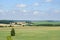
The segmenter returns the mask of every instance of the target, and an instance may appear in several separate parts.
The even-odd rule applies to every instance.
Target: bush
[[[11,31],[11,36],[15,36],[15,31],[13,27]]]
[[[12,27],[12,25],[8,26],[11,27]]]
[[[11,36],[7,36],[7,40],[12,40]]]
[[[40,24],[40,26],[53,26],[53,24]]]
[[[35,26],[53,26],[53,24],[35,24]]]
[[[5,26],[0,26],[0,27],[4,27]]]
[[[56,24],[53,26],[60,26],[60,24]]]

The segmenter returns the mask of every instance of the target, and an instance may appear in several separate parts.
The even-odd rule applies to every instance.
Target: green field
[[[36,22],[32,22],[36,25],[37,24],[60,24],[60,22],[54,22],[42,21],[38,21]]]
[[[60,40],[60,27],[15,27],[16,34],[17,35],[11,38],[14,40]],[[10,36],[10,32],[11,28],[0,28],[0,40],[6,40],[7,38],[5,37]]]

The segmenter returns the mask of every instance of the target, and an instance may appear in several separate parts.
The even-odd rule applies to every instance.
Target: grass
[[[37,24],[60,24],[60,22],[50,22],[46,21],[43,21],[39,22],[32,22],[36,25]]]
[[[60,27],[37,27],[33,26],[35,27],[15,27],[16,35],[17,36],[12,37],[12,39],[17,40],[60,40]],[[10,35],[10,32],[11,28],[0,28],[0,40],[6,40],[7,38],[6,37]]]

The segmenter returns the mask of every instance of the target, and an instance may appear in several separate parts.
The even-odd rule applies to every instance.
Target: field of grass
[[[14,40],[60,40],[60,27],[44,27],[46,26],[42,27],[34,27],[36,26],[32,27],[26,26],[28,27],[15,27],[16,34],[17,35],[11,38]],[[0,28],[0,40],[6,40],[7,38],[6,37],[10,35],[11,28],[6,27],[8,28]]]
[[[36,25],[37,24],[60,24],[60,22],[51,22],[45,21],[42,21],[38,22],[32,22]]]

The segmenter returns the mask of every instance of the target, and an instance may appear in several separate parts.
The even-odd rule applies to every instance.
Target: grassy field
[[[45,21],[42,21],[38,22],[32,22],[36,25],[37,24],[60,24],[60,22],[51,22]]]
[[[32,27],[27,27],[29,26],[25,27],[15,27],[16,34],[17,35],[11,38],[14,40],[60,40],[60,27],[34,27],[36,26]],[[11,28],[7,28],[9,27],[5,28],[0,28],[0,40],[6,40],[7,38],[5,37],[10,36],[10,34]]]

